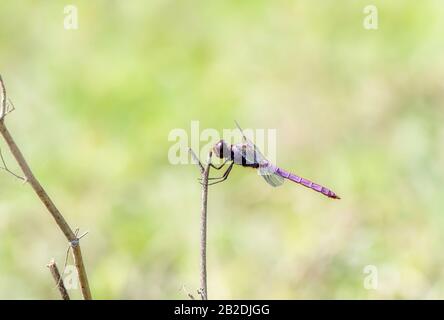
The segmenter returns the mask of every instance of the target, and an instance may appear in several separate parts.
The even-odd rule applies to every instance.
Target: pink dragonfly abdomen
[[[335,199],[340,199],[340,197],[333,192],[333,191],[325,187],[315,183],[307,179],[298,176],[288,172],[280,168],[277,168],[276,173],[277,173],[284,178],[288,179],[289,180],[302,185],[315,191],[319,192],[328,197]]]

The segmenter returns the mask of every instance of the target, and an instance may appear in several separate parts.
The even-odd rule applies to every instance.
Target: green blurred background
[[[199,231],[200,185],[196,182],[199,172],[193,165],[172,165],[168,162],[169,132],[176,127],[190,131],[190,121],[199,119],[201,128],[232,128],[234,118],[247,128],[277,128],[277,157],[281,166],[334,189],[343,199],[336,202],[292,183],[274,190],[249,170],[235,168],[229,181],[211,188],[209,201],[208,270],[210,298],[294,299],[299,298],[444,298],[444,188],[444,106],[444,6],[442,1],[260,1],[85,1],[11,1],[0,4],[0,70],[16,110],[5,120],[29,163],[70,224],[90,233],[81,242],[94,299],[186,299],[182,286],[193,292],[199,287]],[[0,298],[59,299],[46,265],[53,256],[62,267],[67,247],[65,239],[31,189],[3,171],[0,176]],[[379,9],[379,30],[364,30],[364,7],[373,4]],[[63,8],[69,4],[77,5],[79,30],[65,30]],[[365,266],[377,267],[378,289],[365,289]],[[0,145],[10,167],[20,172],[2,140]],[[80,297],[77,289],[70,295]]]

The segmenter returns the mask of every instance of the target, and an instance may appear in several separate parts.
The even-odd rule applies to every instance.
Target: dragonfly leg
[[[216,166],[212,163],[210,163],[210,166],[215,169],[218,170],[222,169],[229,160],[230,159],[226,159],[220,166]],[[220,179],[223,177],[212,177],[208,178],[208,180],[213,180]],[[201,179],[203,178],[198,178],[199,181],[203,180]]]
[[[229,166],[222,176],[218,178],[214,178],[219,180],[208,184],[208,186],[220,183],[226,180],[228,177],[234,165],[234,160]]]
[[[210,163],[210,166],[217,170],[220,170],[229,160],[230,159],[226,159],[220,166],[216,166],[212,163]]]

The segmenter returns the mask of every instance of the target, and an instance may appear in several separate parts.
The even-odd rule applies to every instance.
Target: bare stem
[[[49,268],[52,275],[55,281],[57,287],[60,293],[63,300],[70,300],[69,294],[68,293],[65,287],[59,271],[57,267],[56,263],[53,258],[47,266]]]
[[[206,166],[204,167],[194,152],[190,148],[190,152],[194,160],[197,164],[199,166],[202,178],[201,182],[202,186],[201,203],[201,217],[200,232],[201,236],[200,243],[200,255],[201,259],[200,264],[200,288],[199,293],[204,301],[208,299],[207,282],[207,218],[208,189],[208,180],[210,168],[212,154],[211,150],[209,153]]]
[[[208,192],[208,180],[211,162],[212,152],[210,152],[208,158],[206,166],[204,171],[202,175],[202,195],[201,202],[202,200],[201,211],[201,278],[202,300],[208,300],[207,281],[207,262],[206,258],[207,254],[207,214]]]
[[[14,140],[7,128],[4,122],[4,116],[0,120],[0,132],[7,144],[10,150],[21,169],[24,175],[26,180],[31,186],[41,201],[45,206],[54,219],[60,229],[63,233],[73,249],[72,251],[79,278],[82,294],[85,300],[89,300],[92,299],[85,268],[82,257],[79,240],[66,221],[45,190],[35,177],[23,155]],[[5,100],[6,92],[4,84],[0,76],[0,84],[3,94],[4,94],[3,101]]]

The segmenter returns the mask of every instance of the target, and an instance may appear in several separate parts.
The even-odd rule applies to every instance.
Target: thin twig
[[[195,300],[195,298],[187,289],[185,285],[183,285],[181,289],[191,300]]]
[[[198,292],[201,296],[202,300],[208,300],[207,281],[207,263],[206,259],[207,253],[207,214],[208,192],[208,180],[210,168],[212,154],[211,150],[209,153],[206,166],[204,167],[192,149],[189,150],[195,163],[199,166],[201,173],[202,179],[201,183],[202,187],[201,204],[201,217],[200,232],[201,236],[200,243],[200,255],[201,259],[200,264],[200,288]]]
[[[59,271],[57,267],[56,263],[53,258],[47,266],[49,268],[52,275],[55,281],[57,287],[60,293],[63,300],[70,300],[70,299],[69,295],[65,287]]]
[[[26,182],[26,178],[20,176],[11,171],[6,164],[6,163],[3,156],[1,149],[0,150],[0,156],[2,164],[2,166],[0,166],[0,169],[2,169],[9,173],[18,179],[23,180],[24,184]]]
[[[207,263],[206,259],[207,243],[207,214],[208,192],[208,180],[212,154],[210,150],[208,157],[207,163],[204,171],[202,175],[202,194],[201,219],[201,280],[202,300],[208,300],[207,281]]]
[[[204,167],[197,156],[191,148],[189,148],[189,151],[194,162],[199,167],[201,174],[203,174],[205,169]]]
[[[72,247],[74,260],[77,270],[82,293],[84,299],[89,300],[92,298],[84,265],[78,238],[72,230],[43,187],[35,177],[23,155],[11,135],[4,122],[4,116],[0,120],[0,132],[21,169],[24,175],[26,180],[31,186],[41,201],[46,207]],[[0,84],[4,97],[2,97],[2,101],[6,101],[6,92],[4,84],[0,76]]]
[[[7,109],[6,107],[7,111],[5,112],[5,116],[6,115],[14,111],[15,109],[15,107],[12,101],[8,98],[7,103]]]

